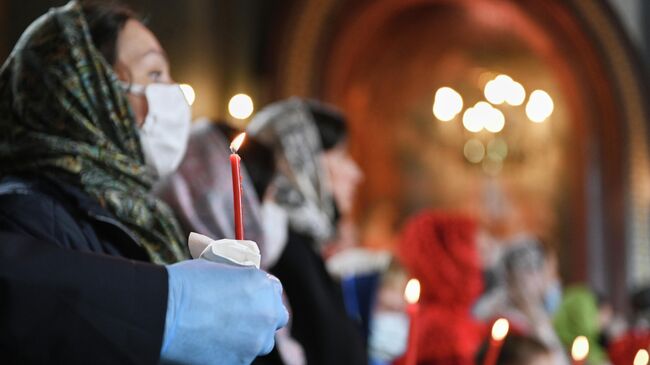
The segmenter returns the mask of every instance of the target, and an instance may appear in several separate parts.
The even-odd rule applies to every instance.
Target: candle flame
[[[242,144],[246,136],[246,132],[239,134],[232,142],[230,146],[230,149],[232,153],[236,153],[238,151]]]
[[[636,354],[633,363],[635,365],[648,365],[648,364],[650,360],[650,355],[646,349],[640,349]]]
[[[577,336],[573,342],[572,346],[571,355],[574,361],[583,361],[587,356],[589,352],[589,344],[587,338],[584,336]]]
[[[420,282],[416,279],[413,278],[408,281],[404,293],[405,300],[410,304],[414,304],[418,302],[420,294]]]
[[[509,323],[507,319],[503,318],[498,318],[494,323],[492,327],[491,334],[492,338],[496,341],[502,341],[507,335],[509,331]]]

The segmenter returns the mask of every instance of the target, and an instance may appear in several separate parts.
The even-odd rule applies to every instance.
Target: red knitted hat
[[[481,267],[476,246],[477,226],[474,220],[465,215],[434,211],[424,211],[409,219],[403,229],[398,250],[398,256],[411,275],[419,279],[422,288],[420,303],[443,305],[451,305],[457,308],[461,306],[468,309],[476,300],[481,293],[483,288]]]
[[[410,274],[421,281],[420,311],[416,320],[418,328],[418,362],[422,364],[430,363],[471,364],[486,332],[485,327],[471,317],[471,307],[482,292],[482,273],[476,245],[477,226],[474,220],[464,215],[433,211],[424,211],[409,219],[403,229],[397,255]]]

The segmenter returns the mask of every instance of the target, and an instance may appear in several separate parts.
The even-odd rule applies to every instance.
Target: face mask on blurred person
[[[127,92],[139,95],[145,94],[148,106],[148,111],[140,132],[140,139],[147,165],[153,168],[159,178],[165,177],[173,173],[179,165],[185,153],[190,132],[191,114],[190,108],[178,84],[170,84],[154,83],[146,86],[135,84],[128,84]]]
[[[562,301],[562,288],[560,282],[556,280],[551,284],[549,286],[546,290],[543,297],[544,305],[545,310],[551,315],[556,313],[560,306]]]
[[[373,360],[390,361],[404,354],[407,347],[409,324],[408,316],[404,312],[390,311],[380,311],[375,312],[371,324],[369,346],[370,355]]]

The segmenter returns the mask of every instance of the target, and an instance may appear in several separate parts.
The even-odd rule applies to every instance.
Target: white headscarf
[[[307,102],[297,98],[274,103],[261,110],[253,119],[247,129],[248,133],[274,149],[278,173],[272,184],[275,200],[288,214],[290,226],[297,231],[312,236],[319,245],[327,242],[335,234],[334,220],[335,214],[334,203],[328,179],[321,162],[323,150],[318,130]]]

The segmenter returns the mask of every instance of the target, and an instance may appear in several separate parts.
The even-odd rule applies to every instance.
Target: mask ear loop
[[[116,64],[116,68],[118,68],[126,70],[127,76],[128,81],[123,81],[125,80],[118,79],[119,84],[125,93],[128,93],[136,95],[145,95],[145,86],[143,85],[137,84],[131,81],[133,78],[130,70],[118,61]]]
[[[136,95],[145,95],[145,88],[147,88],[143,85],[133,83],[129,83],[120,80],[120,83],[122,87],[126,93],[130,93]]]

